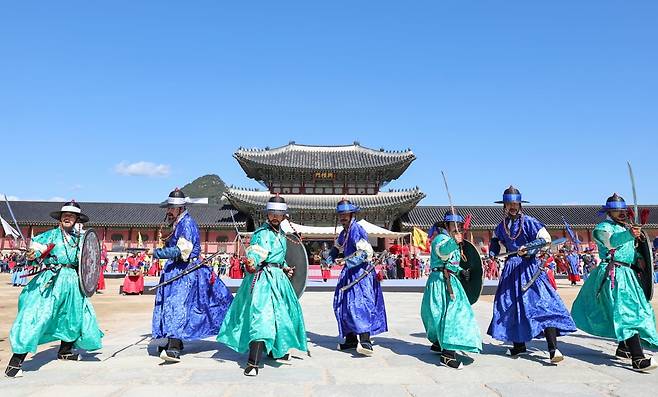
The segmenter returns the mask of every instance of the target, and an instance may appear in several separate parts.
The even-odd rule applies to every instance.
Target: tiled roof
[[[165,209],[159,207],[160,204],[79,202],[84,214],[89,216],[90,220],[86,225],[93,227],[159,227],[163,222]],[[57,221],[49,216],[50,212],[59,210],[64,203],[33,201],[12,201],[10,203],[19,225],[47,226],[56,225]],[[231,205],[205,205],[196,204],[186,207],[201,228],[232,228],[231,211],[236,211]],[[6,220],[12,224],[11,217],[4,201],[0,206],[0,215]],[[236,212],[235,217],[239,227],[244,228],[246,224],[246,216]]]
[[[291,142],[289,144],[278,148],[252,149],[240,148],[233,154],[249,177],[258,179],[262,177],[256,170],[263,168],[280,168],[289,169],[295,172],[302,172],[320,170],[325,171],[375,170],[387,171],[389,176],[393,179],[398,178],[416,158],[411,150],[401,151],[384,151],[384,149],[375,150],[361,146],[356,141],[353,145],[335,146],[322,146],[302,145]]]
[[[523,212],[536,218],[549,228],[564,229],[562,215],[572,227],[581,228],[592,228],[604,218],[596,214],[602,206],[598,205],[523,205]],[[456,207],[457,211],[463,215],[472,214],[472,229],[493,229],[499,224],[503,216],[502,204],[495,206],[472,206]],[[435,222],[443,217],[444,213],[448,210],[449,206],[417,206],[408,213],[401,217],[402,228],[406,230],[410,229],[414,226],[427,229]],[[641,206],[639,208],[650,208],[650,218],[647,227],[658,228],[658,205]]]
[[[288,205],[291,210],[313,210],[320,211],[335,210],[336,204],[343,198],[347,198],[360,207],[363,211],[374,210],[381,210],[387,208],[396,208],[402,206],[414,206],[426,195],[417,188],[412,189],[387,192],[383,192],[373,195],[310,195],[298,194],[282,195],[285,199]],[[260,209],[264,208],[267,202],[272,195],[269,191],[261,191],[233,188],[229,188],[226,193],[233,205],[240,209],[244,207],[254,207]]]

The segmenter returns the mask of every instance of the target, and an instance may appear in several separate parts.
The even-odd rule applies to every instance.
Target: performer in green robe
[[[32,279],[19,296],[17,316],[10,332],[10,340],[13,354],[5,371],[7,377],[22,377],[21,366],[28,352],[35,353],[38,345],[59,340],[61,344],[57,355],[57,359],[78,361],[81,357],[72,351],[73,347],[88,350],[96,350],[101,348],[103,334],[98,325],[95,313],[90,301],[81,293],[77,271],[81,237],[74,227],[76,223],[86,223],[89,217],[82,213],[79,205],[72,201],[65,204],[60,211],[51,212],[51,216],[59,221],[59,226],[33,238],[27,256],[30,261],[45,256],[50,244],[55,244],[42,262],[52,266],[49,270],[45,270]]]
[[[462,351],[478,353],[482,350],[481,334],[468,298],[457,277],[469,277],[460,267],[461,254],[459,244],[463,239],[462,234],[458,232],[456,224],[463,225],[464,219],[460,214],[453,214],[450,210],[444,215],[443,222],[438,224],[438,232],[432,240],[430,263],[432,272],[428,279],[424,293],[421,309],[421,317],[426,331],[427,337],[432,343],[431,350],[441,353],[441,363],[451,368],[462,369],[463,364],[456,359],[455,351]],[[450,286],[455,298],[451,298],[445,277],[449,278]]]
[[[247,252],[248,262],[246,269],[248,273],[245,277],[225,318],[219,333],[217,340],[238,352],[243,353],[250,352],[244,374],[248,376],[257,376],[261,355],[264,349],[272,358],[287,359],[289,350],[294,349],[307,352],[306,332],[301,307],[289,279],[294,271],[285,263],[286,249],[286,236],[280,226],[287,212],[287,206],[284,199],[278,195],[271,198],[266,206],[268,221],[254,232]]]
[[[622,197],[615,194],[607,199],[600,213],[607,213],[607,219],[597,225],[592,233],[598,247],[601,263],[591,271],[573,304],[572,315],[577,327],[590,334],[602,337],[616,339],[619,343],[616,353],[618,357],[632,360],[632,368],[637,371],[648,371],[657,367],[652,358],[644,357],[641,342],[654,348],[658,347],[658,335],[656,331],[655,316],[651,304],[647,301],[634,270],[638,254],[635,248],[635,239],[642,238],[640,226],[627,224],[627,207]]]

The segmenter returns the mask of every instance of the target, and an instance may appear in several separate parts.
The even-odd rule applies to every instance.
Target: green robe
[[[290,281],[282,269],[276,266],[259,267],[260,271],[254,274],[247,273],[238,290],[221,327],[217,340],[240,353],[248,352],[250,341],[264,341],[267,353],[271,352],[275,357],[283,357],[291,348],[307,352],[306,332],[301,307]],[[275,231],[265,223],[254,232],[246,256],[257,264],[268,263],[281,265],[285,268],[286,240],[285,233]]]
[[[457,242],[444,231],[432,239],[430,265],[433,270],[428,279],[424,293],[421,308],[421,316],[429,342],[437,343],[444,349],[455,351],[480,352],[482,348],[482,342],[480,330],[467,296],[456,275],[451,275],[450,280],[454,295],[454,300],[451,300],[446,290],[446,282],[442,270],[446,268],[453,272],[459,272],[460,250]]]
[[[593,232],[593,236],[598,246],[601,263],[592,271],[582,287],[572,307],[572,316],[578,328],[590,334],[622,341],[632,337],[637,333],[644,343],[654,347],[658,347],[658,336],[656,332],[655,315],[651,305],[645,297],[636,275],[632,269],[626,266],[615,267],[615,277],[614,288],[611,289],[610,280],[606,271],[610,249],[615,249],[614,260],[626,263],[633,264],[636,259],[636,254],[633,235],[624,227],[611,220],[607,219],[596,226]],[[600,293],[597,292],[603,281],[604,283]]]
[[[103,334],[98,325],[95,312],[89,299],[82,294],[79,285],[79,278],[75,269],[63,267],[55,272],[47,270],[34,277],[23,290],[19,297],[17,317],[10,331],[10,342],[14,353],[36,352],[39,344],[60,340],[73,343],[76,348],[88,350],[97,350],[101,348]],[[78,266],[78,258],[80,237],[64,233],[59,227],[35,236],[30,243],[38,257],[50,242],[55,244],[50,257],[43,262],[47,264],[57,264]]]

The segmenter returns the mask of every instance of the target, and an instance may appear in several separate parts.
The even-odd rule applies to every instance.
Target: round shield
[[[87,229],[83,235],[79,253],[79,266],[78,271],[81,290],[85,296],[89,297],[93,296],[97,289],[101,268],[101,253],[100,240],[94,229]]]
[[[465,270],[470,270],[470,279],[467,281],[460,277],[460,281],[468,298],[470,303],[473,304],[479,299],[483,286],[483,270],[481,257],[476,247],[469,241],[464,239],[462,246],[463,253],[465,257],[460,263],[460,267]]]
[[[308,262],[308,257],[305,246],[299,237],[294,234],[287,234],[287,239],[286,262],[288,266],[295,268],[293,276],[291,280],[292,285],[298,298],[301,297],[305,289],[307,280]]]
[[[636,270],[639,282],[648,301],[652,300],[654,280],[653,265],[653,253],[650,244],[649,236],[643,231],[643,238],[637,239],[636,242],[637,257],[636,262]]]

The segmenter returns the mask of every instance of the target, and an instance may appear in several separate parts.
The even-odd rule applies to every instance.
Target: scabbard
[[[451,283],[451,272],[446,268],[444,268],[443,271],[444,280],[446,285],[446,290],[451,300],[454,300],[455,298],[454,292]]]
[[[615,249],[610,249],[610,258],[606,266],[605,274],[601,281],[601,283],[597,291],[597,297],[599,296],[603,288],[608,277],[610,278],[610,285],[612,290],[614,288],[615,268],[615,263],[614,259]]]

